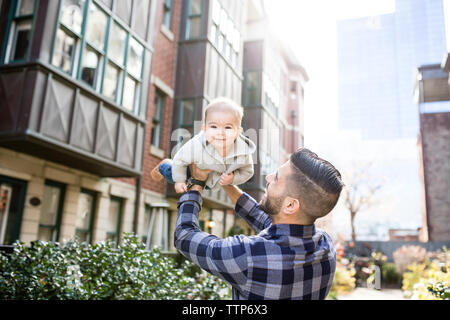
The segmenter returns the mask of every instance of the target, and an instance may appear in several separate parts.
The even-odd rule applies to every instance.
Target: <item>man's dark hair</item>
[[[288,185],[289,193],[300,201],[302,212],[310,218],[314,220],[327,214],[334,208],[339,198],[340,193],[344,185],[343,185],[339,171],[329,162],[323,159],[319,158],[317,154],[305,148],[300,148],[290,156],[290,161],[292,164],[293,173],[290,177]]]

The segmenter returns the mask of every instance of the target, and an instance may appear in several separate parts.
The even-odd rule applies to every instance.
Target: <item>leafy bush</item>
[[[393,263],[386,263],[381,266],[382,280],[385,285],[397,285],[401,284],[402,278],[401,273],[400,275],[397,271],[396,265]]]
[[[427,252],[423,247],[410,245],[408,246],[403,246],[393,252],[393,259],[399,273],[402,274],[406,271],[408,266],[415,263],[420,263],[424,262],[427,258]]]
[[[332,287],[327,298],[330,299],[338,299],[338,295],[343,294],[347,294],[354,290],[356,281],[355,277],[355,269],[353,265],[349,259],[345,258],[345,251],[344,247],[343,242],[338,240],[335,247],[336,249],[336,259],[337,261],[336,265],[336,269],[333,281]]]
[[[414,263],[408,266],[406,271],[403,275],[402,288],[404,296],[412,299],[431,300],[450,299],[450,255],[444,247],[444,251],[435,254],[431,261],[427,260],[421,263]]]
[[[347,266],[338,263],[336,267],[335,275],[333,281],[332,288],[330,289],[329,298],[332,299],[337,299],[339,294],[347,294],[354,290],[355,286],[355,282],[356,280],[354,276],[356,271],[351,266]]]
[[[93,299],[218,299],[229,298],[230,291],[228,285],[220,279],[194,268],[191,262],[186,261],[179,266],[173,258],[165,257],[158,249],[145,250],[145,245],[139,241],[135,235],[124,233],[123,243],[115,250],[113,242],[102,242],[92,245],[72,240],[63,244],[39,241],[34,242],[31,248],[24,247],[24,243],[17,241],[12,255],[0,254],[0,299],[78,299],[82,300]]]

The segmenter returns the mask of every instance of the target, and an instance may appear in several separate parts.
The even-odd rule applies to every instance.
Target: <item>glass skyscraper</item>
[[[441,63],[447,53],[445,31],[443,0],[395,0],[395,12],[376,16],[338,21],[337,25],[339,124],[340,129],[360,129],[363,139],[383,139],[416,138],[419,126],[417,104],[415,104],[413,95],[416,71],[420,65]]]

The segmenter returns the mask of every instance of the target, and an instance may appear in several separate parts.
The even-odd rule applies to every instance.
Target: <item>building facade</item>
[[[395,12],[376,16],[338,21],[337,26],[338,68],[338,113],[339,129],[359,129],[363,139],[385,139],[416,138],[419,127],[419,121],[412,95],[414,84],[415,71],[418,66],[442,61],[447,52],[446,45],[444,11],[442,0],[431,1],[413,0],[395,0]]]
[[[48,0],[17,0],[0,2],[0,102],[0,191],[2,199],[0,210],[0,244],[11,244],[17,239],[27,242],[38,240],[64,241],[76,237],[91,243],[109,239],[119,243],[122,232],[135,232],[148,247],[158,246],[165,251],[173,250],[173,234],[176,218],[178,196],[169,183],[152,181],[150,171],[162,159],[173,156],[173,151],[199,130],[204,107],[216,96],[227,96],[245,107],[244,132],[260,146],[255,157],[255,177],[242,187],[258,199],[265,189],[264,177],[288,157],[291,152],[303,144],[303,86],[307,78],[306,72],[288,48],[261,33],[251,37],[253,17],[262,22],[265,18],[263,1],[175,0],[135,0],[131,1],[107,0],[60,0],[56,6]],[[204,230],[220,236],[229,234],[234,226],[240,226],[239,232],[251,233],[250,228],[234,215],[233,206],[223,191],[215,193],[205,191],[200,223]],[[257,66],[251,65],[250,47],[258,41],[262,49],[255,53],[254,59],[262,62]],[[258,95],[258,104],[249,104],[250,95]],[[279,132],[280,138],[267,137],[267,132]],[[275,68],[269,62],[273,59],[280,61]],[[256,80],[251,71],[256,71],[260,77]]]
[[[420,127],[420,132],[418,140],[418,145],[420,160],[420,169],[422,196],[422,227],[419,234],[420,241],[450,241],[450,163],[447,159],[450,159],[450,80],[448,75],[450,70],[450,59],[448,58],[441,64],[426,65],[418,68],[416,87],[416,101],[419,107]]]

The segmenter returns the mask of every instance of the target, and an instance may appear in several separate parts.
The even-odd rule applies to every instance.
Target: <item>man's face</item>
[[[260,206],[265,212],[271,216],[277,215],[280,212],[283,201],[286,195],[288,178],[291,171],[290,162],[288,161],[278,168],[277,171],[267,176],[266,177],[266,192],[260,202]]]

